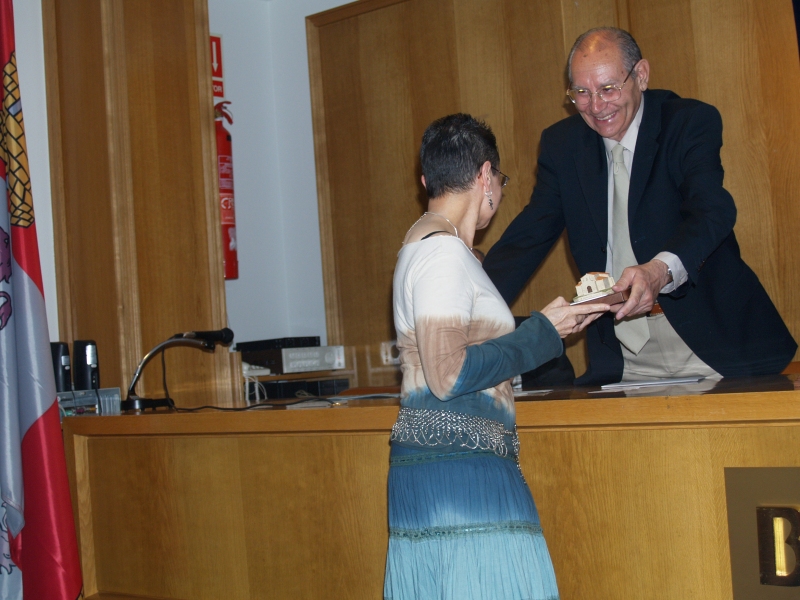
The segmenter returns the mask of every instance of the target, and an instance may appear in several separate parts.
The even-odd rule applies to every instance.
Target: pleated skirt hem
[[[384,600],[436,599],[441,600],[559,600],[559,595],[545,540],[541,534],[500,532],[469,534],[443,539],[420,541],[390,538],[384,592]]]
[[[449,452],[401,447],[393,444],[389,477],[389,539],[384,590],[385,600],[558,600],[559,596],[554,571],[532,495],[514,460],[483,451],[466,451],[455,449]]]

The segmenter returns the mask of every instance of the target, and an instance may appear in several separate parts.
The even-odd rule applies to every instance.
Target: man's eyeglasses
[[[633,72],[638,61],[631,69],[621,85],[609,85],[602,87],[595,92],[591,92],[583,88],[569,88],[566,93],[573,104],[580,108],[585,108],[591,103],[594,95],[598,95],[601,100],[605,102],[612,102],[619,99],[623,88]]]
[[[505,187],[511,178],[500,171],[500,170],[493,167],[490,168],[497,173],[502,176],[501,185],[501,187]]]

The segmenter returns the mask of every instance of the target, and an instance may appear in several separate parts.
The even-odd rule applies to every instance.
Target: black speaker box
[[[69,349],[68,344],[61,342],[51,342],[51,351],[55,378],[56,392],[67,392],[72,391],[72,382]]]
[[[98,356],[96,343],[92,340],[75,340],[73,344],[73,376],[74,388],[76,391],[81,390],[100,389],[100,382]]]

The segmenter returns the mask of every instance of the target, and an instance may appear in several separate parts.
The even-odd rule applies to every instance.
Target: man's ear
[[[425,177],[423,174],[421,177],[421,182],[424,188],[427,190],[426,182]]]
[[[640,91],[644,91],[648,88],[649,76],[649,63],[646,59],[642,59],[636,67],[635,71],[637,75],[636,80]]]

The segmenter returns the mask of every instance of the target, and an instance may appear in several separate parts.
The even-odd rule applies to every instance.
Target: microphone
[[[234,332],[228,328],[224,328],[220,330],[210,331],[191,331],[180,334],[176,334],[173,338],[178,338],[193,339],[225,345],[229,345],[234,340]]]
[[[192,346],[208,352],[214,352],[216,342],[226,345],[230,344],[234,337],[233,331],[227,327],[216,331],[193,331],[176,334],[158,345],[148,352],[139,364],[134,374],[128,390],[127,399],[121,402],[121,411],[136,410],[143,410],[147,408],[167,407],[174,408],[172,401],[169,397],[158,399],[149,399],[141,398],[136,394],[135,387],[144,368],[159,352],[163,352],[166,348],[176,346]]]

